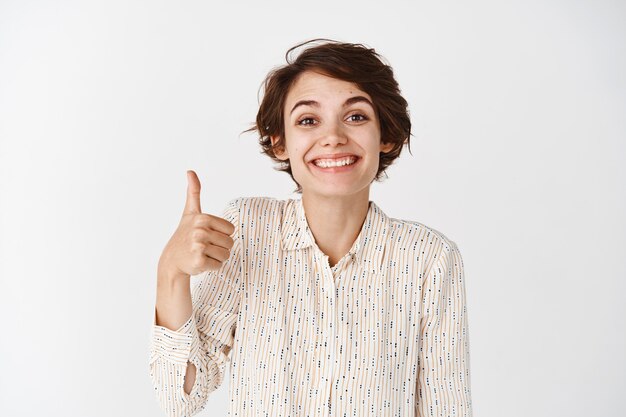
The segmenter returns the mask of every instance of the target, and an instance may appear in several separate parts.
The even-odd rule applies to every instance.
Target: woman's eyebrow
[[[368,104],[373,108],[374,108],[374,106],[370,100],[363,96],[355,96],[346,100],[344,104],[343,103],[343,107],[346,107],[353,104],[361,102],[364,102]]]
[[[373,109],[374,107],[370,100],[363,96],[354,96],[347,99],[344,103],[342,107],[346,107],[356,103],[363,102],[368,103]],[[290,112],[290,116],[294,112],[297,107],[302,106],[307,106],[320,107],[320,105],[317,101],[313,100],[300,100],[295,104]]]

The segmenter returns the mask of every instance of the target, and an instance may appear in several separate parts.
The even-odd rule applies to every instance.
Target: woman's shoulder
[[[391,237],[396,240],[403,240],[407,242],[407,245],[415,247],[425,245],[441,245],[449,250],[456,246],[456,243],[447,235],[437,228],[419,221],[388,217],[389,221]]]
[[[425,265],[434,265],[440,262],[450,262],[455,258],[455,254],[459,252],[456,242],[446,234],[437,228],[419,221],[393,218],[389,218],[390,230],[390,243],[393,247],[392,250],[396,253],[409,253],[417,259],[425,259]]]
[[[279,199],[274,197],[262,196],[241,196],[232,199],[228,201],[227,206],[245,207],[249,209],[258,209],[274,207],[282,207],[289,204],[293,204],[295,200],[291,199]]]
[[[249,219],[256,218],[263,218],[266,220],[273,218],[282,218],[286,211],[290,210],[295,211],[296,205],[298,200],[290,199],[279,199],[274,197],[262,196],[241,196],[230,200],[226,205],[225,211],[238,212],[240,217],[244,217]]]

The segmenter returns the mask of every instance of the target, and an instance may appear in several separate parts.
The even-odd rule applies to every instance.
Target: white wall
[[[0,388],[0,416],[121,416],[162,415],[150,386],[147,363],[150,328],[154,310],[156,266],[161,251],[177,225],[184,205],[187,169],[195,169],[202,182],[202,211],[218,214],[231,197],[259,195],[288,198],[294,185],[286,174],[274,171],[251,134],[238,136],[256,116],[258,87],[267,71],[282,63],[289,46],[313,37],[328,37],[371,45],[390,61],[410,106],[414,130],[412,146],[389,171],[389,179],[373,187],[372,198],[392,217],[416,220],[442,231],[459,245],[466,269],[471,347],[472,389],[476,416],[617,416],[626,387],[625,332],[626,168],[626,3],[615,1],[476,1],[334,3],[325,1],[238,5],[204,1],[0,1]],[[227,415],[227,382],[211,398],[203,416]]]

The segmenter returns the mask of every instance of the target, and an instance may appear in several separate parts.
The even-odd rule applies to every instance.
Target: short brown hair
[[[407,101],[401,96],[398,84],[394,77],[392,68],[383,62],[383,58],[372,49],[360,44],[345,43],[327,39],[313,39],[294,46],[285,53],[286,65],[276,68],[269,72],[263,83],[264,94],[253,126],[244,132],[258,131],[262,151],[280,165],[276,170],[287,172],[298,186],[295,192],[301,193],[302,189],[293,176],[289,160],[283,161],[276,157],[271,140],[271,135],[280,138],[275,146],[279,149],[284,149],[285,141],[284,108],[287,94],[300,74],[308,70],[319,72],[334,78],[353,83],[372,98],[376,114],[379,120],[381,132],[381,143],[394,143],[393,148],[388,152],[380,154],[379,168],[374,179],[379,181],[385,170],[400,154],[405,143],[410,148],[411,124]],[[302,47],[320,41],[326,42],[305,48],[294,60],[290,56],[292,52]]]

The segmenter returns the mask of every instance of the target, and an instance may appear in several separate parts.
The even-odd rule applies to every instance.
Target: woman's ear
[[[393,149],[394,145],[395,144],[391,142],[389,143],[383,143],[381,142],[380,148],[380,152],[385,153],[389,152]]]
[[[271,141],[274,154],[279,160],[284,160],[282,161],[288,160],[288,155],[286,150],[283,145],[278,145],[280,138],[279,136],[270,136]]]

